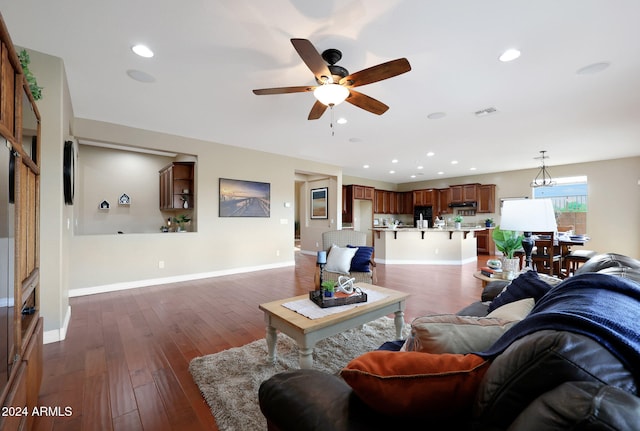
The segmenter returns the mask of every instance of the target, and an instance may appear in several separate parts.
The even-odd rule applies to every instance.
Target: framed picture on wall
[[[328,187],[323,188],[311,189],[311,219],[328,219]]]
[[[270,217],[270,183],[219,178],[219,217]]]

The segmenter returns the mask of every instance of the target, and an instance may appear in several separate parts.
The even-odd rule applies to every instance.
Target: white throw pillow
[[[351,263],[351,261],[359,248],[342,248],[336,245],[333,245],[330,250],[327,257],[327,262],[324,268],[325,271],[343,274],[349,274]]]

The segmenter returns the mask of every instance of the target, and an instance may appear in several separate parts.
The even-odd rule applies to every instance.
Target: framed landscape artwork
[[[323,188],[313,189],[311,191],[311,219],[328,219],[328,187]]]
[[[219,178],[219,217],[270,217],[270,183]]]

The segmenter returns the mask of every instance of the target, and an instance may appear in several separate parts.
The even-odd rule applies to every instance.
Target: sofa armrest
[[[261,410],[271,427],[281,431],[308,430],[349,430],[347,424],[349,404],[352,393],[351,389],[346,383],[336,376],[314,370],[295,370],[277,374],[262,383],[259,389],[259,402]]]
[[[577,429],[589,431],[602,430],[628,430],[635,429],[638,425],[638,412],[640,412],[640,398],[618,388],[594,382],[566,382],[537,398],[525,409],[511,425],[509,429],[516,429],[520,431],[533,431],[563,429]]]
[[[277,374],[262,383],[259,389],[259,402],[261,410],[266,419],[270,430],[275,431],[300,431],[304,430],[325,431],[363,431],[386,430],[412,426],[425,425],[422,421],[414,418],[385,416],[369,408],[357,397],[348,384],[338,376],[315,370],[292,370]]]
[[[474,417],[487,428],[505,429],[538,397],[569,381],[589,382],[617,387],[629,393],[637,393],[637,388],[633,376],[617,358],[595,341],[585,336],[566,331],[540,330],[519,339],[493,360],[480,386],[475,403]]]

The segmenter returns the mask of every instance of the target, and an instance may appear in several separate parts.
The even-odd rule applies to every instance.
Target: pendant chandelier
[[[555,185],[556,183],[552,178],[550,174],[547,170],[545,164],[545,159],[548,159],[550,157],[545,156],[546,150],[540,150],[541,156],[535,159],[541,159],[542,163],[540,170],[533,181],[531,182],[530,186],[534,188],[541,187],[550,187]]]

